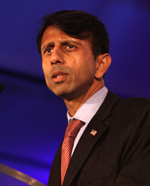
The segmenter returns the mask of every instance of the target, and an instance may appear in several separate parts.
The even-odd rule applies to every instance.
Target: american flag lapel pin
[[[97,132],[94,128],[90,133],[90,134],[94,136],[98,133]]]

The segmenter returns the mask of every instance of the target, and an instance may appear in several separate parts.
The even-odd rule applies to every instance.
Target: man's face
[[[84,96],[92,84],[95,76],[96,68],[96,63],[94,57],[92,53],[92,47],[91,43],[89,39],[82,40],[75,38],[70,37],[55,26],[49,26],[45,31],[42,38],[41,44],[42,66],[44,72],[46,83],[48,87],[52,92],[58,96],[62,97],[64,99],[73,99],[82,96]]]

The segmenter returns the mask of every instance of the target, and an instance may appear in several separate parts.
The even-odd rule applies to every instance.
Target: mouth
[[[52,75],[52,78],[55,83],[58,83],[64,81],[67,75],[68,74],[60,71],[56,71],[58,72],[54,72]]]

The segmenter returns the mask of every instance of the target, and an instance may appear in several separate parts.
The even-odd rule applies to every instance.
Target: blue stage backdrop
[[[43,73],[41,67],[41,58],[36,49],[36,36],[41,25],[41,17],[46,14],[65,9],[74,9],[86,11],[99,17],[102,22],[106,25],[110,38],[110,51],[112,58],[112,64],[106,75],[106,86],[119,95],[125,97],[130,97],[137,96],[150,98],[150,62],[149,58],[150,50],[150,7],[149,0],[78,0],[74,1],[64,0],[65,1],[57,0],[53,1],[47,0],[35,0],[37,1],[25,0],[20,1],[18,0],[2,0],[0,7],[0,21],[1,25],[0,32],[0,83],[5,85],[5,89],[0,95],[0,162],[24,173],[46,184],[54,155],[63,137],[67,123],[66,114],[66,108],[62,100],[49,91],[45,84]]]

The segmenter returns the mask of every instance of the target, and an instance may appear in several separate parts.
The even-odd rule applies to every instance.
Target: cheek
[[[46,63],[47,62],[42,60],[42,68],[45,76],[47,74],[48,70],[48,64]]]
[[[84,62],[80,63],[83,65],[80,65],[81,72],[85,75],[88,76],[95,76],[96,69],[95,64],[95,60],[94,62],[93,58],[88,58],[84,59]]]
[[[42,63],[42,67],[45,79],[45,81],[48,87],[50,86],[48,86],[49,82],[49,77],[50,79],[49,75],[49,71],[47,67],[48,66],[44,64],[46,63]]]

